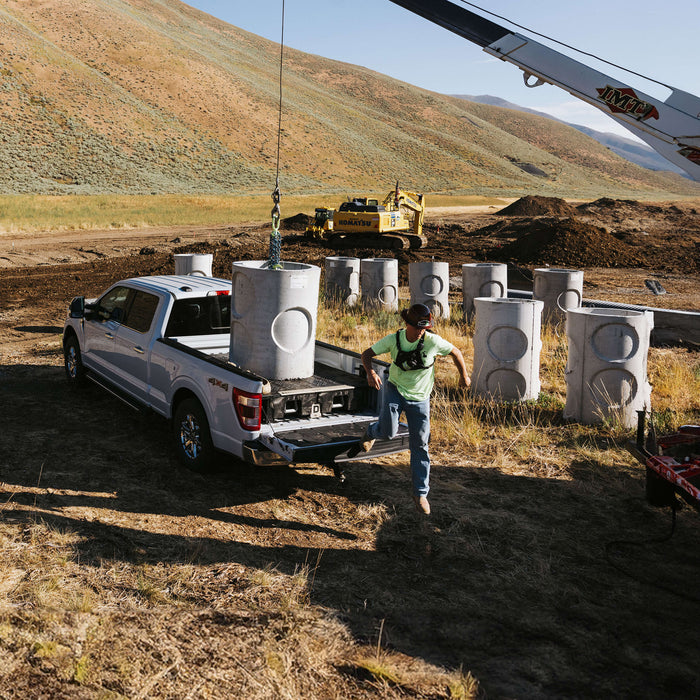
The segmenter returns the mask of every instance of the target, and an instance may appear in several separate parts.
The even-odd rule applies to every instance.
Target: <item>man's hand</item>
[[[375,389],[379,390],[382,385],[382,381],[380,377],[374,369],[370,369],[370,370],[367,374],[367,381],[369,386]]]
[[[375,354],[370,347],[363,352],[361,356],[361,360],[366,373],[367,381],[368,385],[373,388],[379,390],[382,385],[382,380],[375,370],[373,369],[371,361]]]
[[[471,380],[468,374],[465,362],[462,353],[458,348],[454,347],[450,354],[457,369],[459,374],[459,379],[458,383],[459,387],[469,388],[471,384]]]
[[[467,375],[461,375],[459,379],[459,384],[458,382],[459,387],[465,388],[469,388],[471,385],[471,380],[469,376]]]

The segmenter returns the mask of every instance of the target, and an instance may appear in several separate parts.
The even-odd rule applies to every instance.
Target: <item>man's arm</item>
[[[367,380],[369,386],[378,390],[382,387],[382,383],[381,379],[372,366],[372,358],[376,356],[376,354],[371,347],[362,352],[361,359],[363,366],[366,372]]]
[[[471,380],[468,374],[465,362],[462,353],[457,347],[453,347],[453,348],[449,355],[452,359],[459,373],[459,386],[468,388],[471,384]]]

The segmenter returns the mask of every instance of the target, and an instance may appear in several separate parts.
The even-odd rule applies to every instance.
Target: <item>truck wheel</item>
[[[173,417],[173,435],[177,457],[181,464],[189,469],[198,472],[205,472],[213,466],[215,458],[215,449],[211,437],[208,422],[204,411],[200,403],[196,399],[188,398],[179,403]]]
[[[71,335],[66,341],[64,345],[64,362],[66,377],[70,385],[74,387],[78,387],[84,385],[85,379],[85,368],[82,361],[79,343],[76,337]]]

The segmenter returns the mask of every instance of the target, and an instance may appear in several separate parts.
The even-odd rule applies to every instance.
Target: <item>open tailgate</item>
[[[337,463],[354,460],[363,460],[407,450],[409,446],[408,427],[401,422],[396,438],[390,439],[377,439],[369,452],[363,452],[351,458],[347,453],[363,436],[368,425],[377,419],[372,416],[356,416],[342,420],[338,416],[277,423],[273,432],[259,435],[258,440],[263,446],[292,463]]]

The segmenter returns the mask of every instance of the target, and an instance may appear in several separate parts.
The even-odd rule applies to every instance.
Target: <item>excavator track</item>
[[[339,249],[356,248],[362,248],[364,247],[385,250],[403,250],[423,248],[427,245],[427,238],[421,235],[409,234],[400,235],[396,234],[339,233],[335,233],[329,239],[329,245],[333,248]]]

